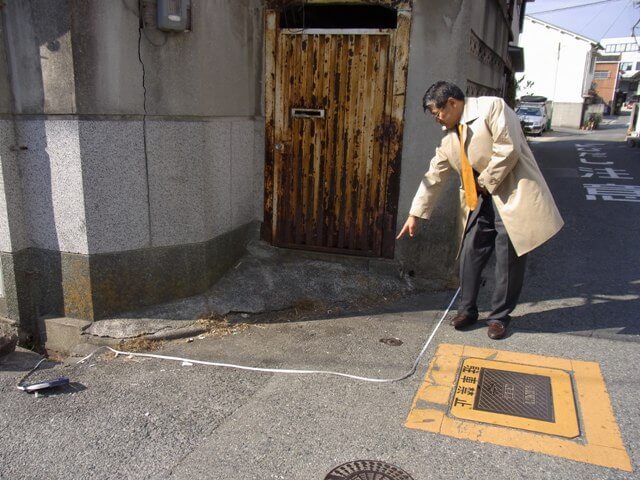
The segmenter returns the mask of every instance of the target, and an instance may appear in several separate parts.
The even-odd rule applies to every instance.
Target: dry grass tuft
[[[123,351],[133,352],[137,352],[154,351],[160,349],[166,342],[162,340],[151,339],[144,337],[137,337],[135,338],[121,341],[119,345],[119,349]]]
[[[212,315],[198,320],[197,325],[206,329],[206,333],[204,335],[208,337],[222,337],[238,333],[246,330],[249,328],[249,324],[243,323],[231,324],[227,318],[219,315],[214,314]]]

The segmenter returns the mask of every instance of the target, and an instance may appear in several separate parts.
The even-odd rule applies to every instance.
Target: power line
[[[589,26],[596,18],[599,18],[600,16],[608,6],[606,4],[602,6],[602,8],[595,14],[594,14],[592,18],[580,29],[577,31],[584,31],[588,25]]]
[[[625,11],[627,7],[624,8],[620,10],[622,11],[620,13],[601,37],[602,38],[606,38],[606,35],[617,22]],[[631,1],[629,5],[633,6],[633,4]]]
[[[585,4],[558,8],[550,10],[533,12],[530,12],[530,15],[534,15],[543,14],[565,10],[581,8],[600,4],[607,3],[618,2],[624,0],[601,0]]]

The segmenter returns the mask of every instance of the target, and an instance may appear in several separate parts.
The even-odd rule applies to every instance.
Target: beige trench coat
[[[502,99],[495,97],[470,97],[465,100],[464,110],[460,123],[466,125],[464,142],[470,164],[478,174],[477,183],[491,194],[495,205],[504,223],[507,232],[516,252],[520,256],[538,247],[556,234],[564,223],[535,159],[527,143],[516,114]],[[430,217],[445,180],[453,169],[460,174],[460,140],[455,130],[450,130],[446,134],[436,152],[412,202],[410,214],[425,219]],[[470,213],[464,199],[464,190],[460,187],[461,221],[466,224]]]

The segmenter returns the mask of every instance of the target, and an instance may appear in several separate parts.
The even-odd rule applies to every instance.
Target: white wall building
[[[553,102],[552,126],[579,128],[582,122],[584,104],[592,83],[598,42],[526,15],[519,45],[525,49],[525,71],[517,76],[518,80],[524,78],[521,85],[532,82],[528,88],[521,89],[517,95],[543,95]]]

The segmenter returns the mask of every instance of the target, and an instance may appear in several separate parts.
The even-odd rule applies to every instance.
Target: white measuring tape
[[[367,382],[382,383],[388,383],[401,381],[406,379],[414,374],[420,361],[430,344],[437,331],[448,314],[460,291],[459,287],[452,298],[444,312],[415,360],[411,369],[405,374],[396,378],[372,378],[353,375],[339,372],[319,370],[285,369],[252,367],[248,366],[206,361],[179,357],[147,353],[121,351],[107,346],[100,347],[93,352],[77,362],[79,365],[83,363],[101,350],[105,349],[115,353],[116,357],[120,355],[124,355],[130,357],[137,357],[150,358],[195,364],[228,368],[250,371],[259,372],[283,374],[297,374],[301,375],[316,374],[330,375],[348,378]],[[18,388],[27,391],[24,387],[19,385]],[[32,372],[37,368],[38,364],[32,371]]]
[[[141,353],[120,351],[109,347],[102,347],[79,361],[78,363],[82,363],[91,357],[100,349],[105,348],[115,353],[117,355],[123,355],[137,357],[153,358],[165,360],[185,362],[196,364],[229,368],[251,371],[271,373],[290,374],[323,374],[344,377],[363,381],[379,383],[387,383],[400,381],[406,379],[414,374],[421,359],[430,344],[438,329],[448,314],[460,291],[458,287],[449,304],[416,358],[412,367],[406,374],[396,378],[386,379],[365,377],[330,371],[318,370],[285,369],[252,367],[225,363],[213,362],[147,353]]]

